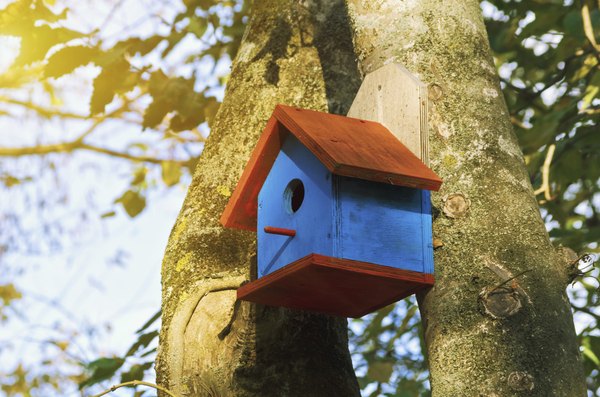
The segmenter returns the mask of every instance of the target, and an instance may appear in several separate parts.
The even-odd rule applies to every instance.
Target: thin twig
[[[518,127],[527,130],[531,128],[527,126],[523,123],[523,122],[514,116],[511,116],[510,119],[512,124]]]
[[[157,158],[149,156],[138,156],[130,154],[126,152],[121,152],[114,150],[83,143],[76,149],[87,150],[108,155],[115,157],[129,160],[137,162],[144,162],[156,164],[160,164],[166,161],[171,161],[183,165],[189,162],[187,160],[182,160],[180,161],[168,159]]]
[[[17,157],[31,155],[42,155],[54,153],[67,153],[79,150],[86,150],[109,155],[113,157],[125,159],[137,162],[143,162],[155,164],[160,164],[165,161],[173,161],[182,165],[188,164],[189,160],[180,160],[180,161],[169,159],[159,158],[148,156],[139,156],[128,153],[84,143],[78,140],[63,143],[16,148],[0,148],[0,157]]]
[[[113,392],[118,389],[122,387],[133,386],[145,386],[150,387],[163,392],[172,397],[178,397],[177,395],[165,388],[153,383],[143,381],[133,380],[135,381],[126,382],[115,385],[108,389],[98,394],[91,396],[94,397],[100,397]]]
[[[586,0],[582,0],[581,5],[581,14],[583,22],[583,27],[586,38],[595,50],[596,52],[596,56],[598,57],[600,53],[600,47],[597,43],[595,37],[589,9],[589,7]]]
[[[536,196],[543,192],[546,200],[548,201],[552,200],[552,197],[549,179],[550,172],[550,168],[555,151],[556,147],[556,144],[551,144],[548,149],[544,163],[542,167],[542,184],[539,189],[535,190],[534,193]]]
[[[90,117],[85,115],[74,113],[68,112],[64,112],[56,109],[48,108],[35,104],[31,102],[16,99],[5,96],[0,96],[0,101],[8,104],[21,106],[27,109],[34,111],[43,117],[49,118],[53,116],[57,116],[63,118],[83,120],[89,119]]]
[[[515,279],[528,272],[530,272],[534,270],[532,269],[528,269],[526,270],[521,272],[516,275],[509,278],[505,280],[491,289],[488,293],[490,293],[494,291],[507,283]]]

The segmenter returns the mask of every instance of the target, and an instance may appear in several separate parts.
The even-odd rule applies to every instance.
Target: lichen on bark
[[[255,235],[221,228],[218,219],[274,106],[280,103],[345,114],[360,82],[351,36],[363,73],[389,62],[400,62],[431,86],[431,165],[445,180],[441,193],[432,196],[434,211],[434,234],[441,243],[435,252],[437,286],[420,298],[434,396],[584,396],[585,389],[570,311],[564,291],[564,266],[548,240],[510,123],[490,53],[478,2],[460,0],[349,1],[348,11],[342,1],[309,1],[271,0],[255,2],[249,25],[234,64],[224,100],[168,244],[163,265],[163,323],[157,369],[159,383],[183,395],[231,396],[357,396],[359,392],[348,354],[345,321],[313,314],[235,303],[235,289],[255,262]],[[504,288],[511,288],[510,299],[519,300],[520,308],[504,318],[493,318],[480,309],[480,295],[516,275]],[[443,197],[452,198],[451,204],[445,214]],[[347,19],[348,12],[352,19],[352,30]]]
[[[425,331],[433,396],[585,396],[585,385],[570,308],[564,291],[565,279],[560,263],[545,231],[501,92],[478,2],[461,0],[439,1],[430,0],[380,1],[350,0],[349,7],[355,46],[362,72],[366,73],[390,62],[400,62],[430,87],[431,166],[445,180],[441,191],[431,196],[434,209],[434,236],[444,242],[435,252],[436,283],[433,289],[419,299]],[[505,318],[493,318],[480,308],[481,294],[516,275],[520,275],[501,287],[515,292],[496,305],[510,303],[515,306]],[[448,206],[448,197],[468,197],[468,211],[466,199]],[[499,314],[506,311],[496,306]],[[517,309],[516,298],[522,306]]]
[[[225,96],[182,208],[169,239],[162,267],[163,301],[163,321],[157,368],[158,382],[181,395],[234,396],[359,396],[359,390],[348,353],[346,320],[290,310],[235,303],[235,290],[241,279],[247,279],[255,259],[255,237],[253,233],[223,229],[218,220],[259,136],[276,104],[280,103],[335,113],[346,113],[360,83],[351,41],[345,7],[342,1],[315,1],[307,2],[272,0],[255,2],[245,36],[233,65]]]

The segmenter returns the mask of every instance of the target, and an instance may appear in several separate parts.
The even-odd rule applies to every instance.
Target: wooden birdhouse
[[[407,148],[384,126],[376,122],[279,105],[275,109],[221,218],[223,226],[257,231],[257,278],[238,289],[238,298],[267,305],[288,307],[350,317],[359,317],[434,284],[431,214],[429,190],[439,190],[441,179]]]

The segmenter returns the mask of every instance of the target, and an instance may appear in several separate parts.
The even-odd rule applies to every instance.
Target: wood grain
[[[427,165],[429,164],[428,151],[428,107],[427,86],[400,64],[390,63],[366,75],[348,113],[349,117],[375,121],[379,122],[391,131],[401,142]]]
[[[431,190],[438,190],[442,180],[393,135],[389,130],[379,123],[342,116],[279,105],[275,108],[274,116],[308,148],[334,174],[402,186]]]
[[[336,258],[315,254],[311,254],[268,275],[240,287],[237,292],[238,299],[273,306],[281,306],[296,309],[313,311],[332,315],[357,318],[395,302],[420,290],[430,287],[435,281],[432,275],[386,267],[369,263]]]

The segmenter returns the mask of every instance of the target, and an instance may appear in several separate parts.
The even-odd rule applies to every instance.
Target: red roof
[[[442,180],[380,123],[320,112],[281,105],[277,105],[263,132],[235,190],[221,218],[221,222],[224,226],[256,231],[257,201],[258,194],[279,152],[287,134],[292,134],[305,146],[334,174],[396,185],[429,190],[439,190]]]

